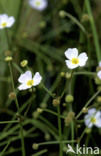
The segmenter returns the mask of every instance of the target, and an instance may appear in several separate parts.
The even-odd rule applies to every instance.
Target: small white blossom
[[[12,16],[9,17],[7,14],[1,14],[0,17],[0,29],[6,28],[10,28],[14,23],[15,22],[15,18]]]
[[[101,67],[101,60],[99,63],[99,67]]]
[[[48,1],[46,0],[29,0],[29,5],[33,8],[40,11],[44,10],[47,6],[48,5]]]
[[[100,80],[101,78],[101,70],[99,71],[98,71],[97,75]]]
[[[31,71],[26,71],[23,75],[22,73],[18,80],[21,84],[18,88],[20,90],[25,90],[37,85],[41,82],[42,78],[39,72],[36,72],[34,76],[32,78],[32,74]]]
[[[98,111],[94,108],[92,108],[88,110],[88,114],[87,115],[86,114],[84,118],[85,124],[88,128],[90,128],[94,125],[99,128],[101,128],[101,111]]]
[[[72,69],[76,68],[80,66],[80,67],[85,66],[86,62],[88,59],[87,54],[84,52],[79,55],[78,56],[78,52],[77,48],[69,48],[69,49],[65,51],[65,55],[68,60],[65,61],[68,68]]]

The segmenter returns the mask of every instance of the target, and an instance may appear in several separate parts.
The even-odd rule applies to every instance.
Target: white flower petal
[[[87,54],[84,52],[82,53],[78,56],[79,62],[80,67],[81,66],[85,66],[86,63],[88,59]]]
[[[69,60],[67,60],[65,61],[68,68],[71,69],[77,68],[79,65],[80,64],[74,64]]]
[[[96,123],[94,125],[99,128],[101,128],[101,117],[98,119],[97,119]]]
[[[20,90],[25,90],[31,87],[28,86],[24,83],[22,84],[17,88]]]
[[[32,86],[35,86],[39,84],[41,82],[42,78],[42,77],[38,71],[34,76],[33,78],[34,82],[34,85]]]
[[[95,114],[95,118],[97,119],[101,118],[101,111],[97,111]]]
[[[14,24],[15,20],[13,16],[11,16],[10,18],[9,16],[7,23],[7,27],[10,27]]]
[[[88,110],[88,114],[93,116],[96,112],[96,109],[94,108],[92,108]]]
[[[29,4],[31,7],[36,9],[40,11],[44,10],[47,6],[48,5],[48,1],[46,0],[29,0]],[[41,3],[39,4],[41,5],[37,5],[37,2]]]
[[[2,21],[6,22],[8,18],[8,15],[6,14],[0,14],[0,21],[1,21],[4,22]]]
[[[97,74],[98,78],[101,79],[101,72],[100,70]]]
[[[101,67],[101,60],[99,63],[99,67]]]
[[[78,52],[77,48],[70,48],[65,51],[65,56],[69,59],[71,60],[73,58],[77,58],[78,56]]]
[[[85,125],[89,128],[91,128],[93,125],[93,123],[91,123],[90,119],[91,121],[91,117],[87,114],[88,115],[85,115],[84,119]]]
[[[32,75],[31,71],[26,71],[23,75],[22,73],[18,80],[20,83],[26,83],[27,81],[32,79]]]

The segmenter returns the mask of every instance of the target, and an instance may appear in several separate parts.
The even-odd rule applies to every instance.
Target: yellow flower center
[[[79,59],[77,58],[72,58],[72,64],[78,64],[79,63]]]
[[[92,123],[96,123],[96,118],[94,117],[92,117],[91,120]]]
[[[36,4],[38,6],[40,6],[41,2],[37,1]]]
[[[32,80],[28,80],[27,82],[27,86],[32,86],[34,83],[34,81]]]
[[[7,25],[6,21],[5,23],[4,21],[2,24],[2,27],[6,27]]]

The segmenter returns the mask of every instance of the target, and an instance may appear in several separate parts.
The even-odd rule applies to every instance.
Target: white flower
[[[15,20],[13,16],[8,17],[8,15],[6,14],[1,14],[0,17],[0,29],[7,28],[5,27],[9,28],[14,24]]]
[[[101,111],[98,111],[94,108],[88,110],[88,114],[87,115],[86,114],[84,118],[85,124],[88,128],[90,128],[94,125],[99,128],[101,128]]]
[[[99,67],[101,67],[101,60],[99,63]]]
[[[31,7],[37,9],[35,10],[40,10],[40,11],[44,10],[47,6],[48,5],[48,1],[46,0],[29,0],[29,4]]]
[[[22,73],[18,80],[21,84],[18,88],[20,90],[25,90],[37,85],[41,82],[42,78],[40,74],[38,73],[40,72],[36,72],[34,76],[32,78],[32,74],[31,71],[26,71],[23,75]]]
[[[79,55],[78,56],[78,52],[77,48],[69,48],[69,49],[65,51],[65,56],[66,56],[68,60],[65,61],[68,68],[73,69],[80,66],[80,67],[85,66],[86,62],[88,59],[87,54],[84,52]]]
[[[99,71],[98,71],[97,75],[100,80],[101,78],[101,70]]]

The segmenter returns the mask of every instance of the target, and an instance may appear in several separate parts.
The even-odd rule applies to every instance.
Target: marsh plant
[[[0,156],[49,156],[62,156],[74,154],[75,155],[100,155],[100,150],[101,144],[99,144],[99,138],[101,134],[101,52],[100,43],[101,39],[100,22],[100,16],[101,12],[99,8],[101,1],[97,0],[82,0],[84,1],[77,0],[0,0]]]

